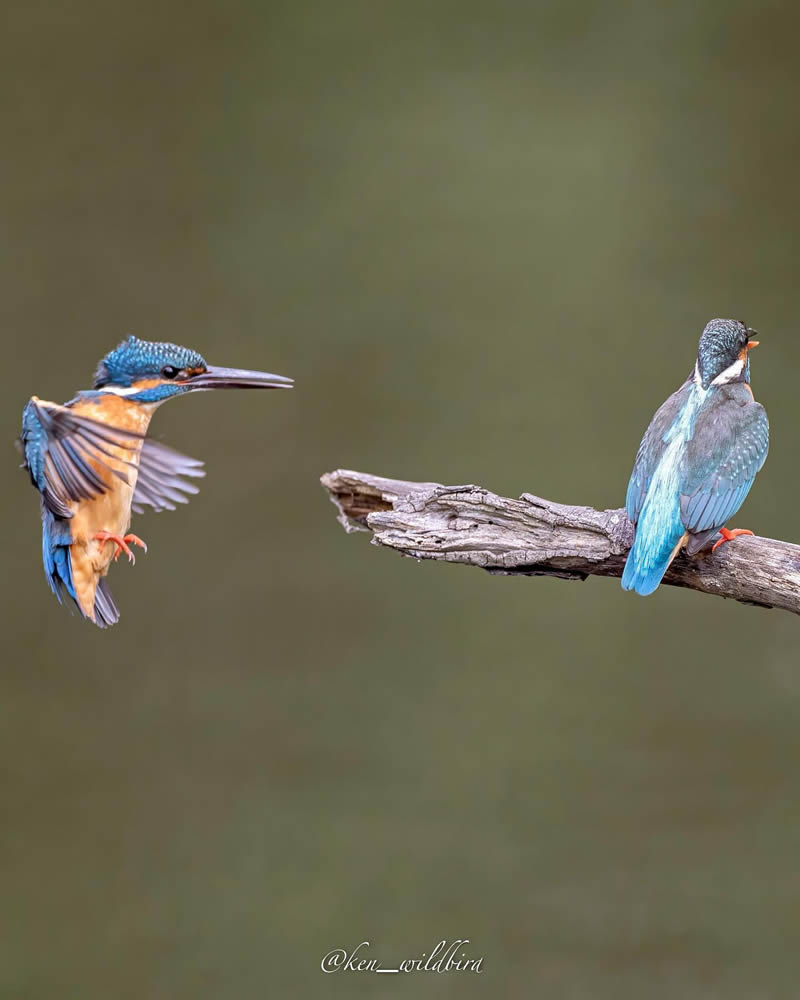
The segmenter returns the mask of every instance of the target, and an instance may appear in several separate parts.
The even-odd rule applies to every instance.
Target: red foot
[[[135,564],[135,557],[128,545],[129,542],[142,548],[147,553],[147,545],[137,536],[133,534],[128,534],[121,536],[111,533],[102,531],[95,534],[93,538],[102,542],[109,541],[115,543],[115,550],[113,558],[116,562],[120,554],[124,551],[130,562]]]
[[[754,534],[751,530],[745,529],[737,529],[729,530],[723,527],[719,530],[722,536],[712,547],[712,553],[720,546],[740,536],[747,535],[751,536]]]

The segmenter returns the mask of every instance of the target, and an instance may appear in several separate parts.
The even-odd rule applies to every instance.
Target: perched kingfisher
[[[626,512],[635,526],[635,537],[623,572],[622,587],[647,596],[655,590],[681,547],[691,556],[710,546],[712,550],[740,535],[752,535],[751,530],[726,530],[725,523],[739,510],[768,454],[769,426],[765,408],[755,401],[750,386],[749,351],[759,344],[744,322],[713,318],[701,333],[696,364],[687,381],[660,406],[641,441],[627,491]]]
[[[32,397],[23,410],[20,443],[31,479],[41,496],[44,571],[50,586],[60,603],[65,592],[75,603],[83,616],[103,628],[118,622],[119,614],[105,578],[111,563],[123,551],[131,562],[135,561],[130,545],[147,548],[142,540],[129,532],[132,510],[140,514],[147,505],[158,511],[173,510],[199,490],[189,479],[205,475],[202,462],[188,457],[146,436],[154,411],[168,399],[198,390],[290,388],[292,379],[262,372],[209,366],[198,352],[170,343],[149,342],[131,336],[103,358],[95,371],[93,387],[62,405]]]

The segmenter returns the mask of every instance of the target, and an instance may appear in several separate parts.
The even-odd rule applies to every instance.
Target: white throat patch
[[[106,385],[97,390],[102,393],[108,393],[123,397],[137,393],[139,390],[136,386],[125,387]]]
[[[746,361],[738,358],[735,362],[717,376],[712,383],[714,385],[722,385],[730,382],[740,377],[745,367]]]
[[[722,372],[712,381],[711,385],[719,386],[731,382],[740,377],[746,364],[746,360],[738,359],[735,362]],[[699,365],[695,363],[694,380],[696,388],[704,392],[708,390],[702,390],[702,382],[699,369]]]

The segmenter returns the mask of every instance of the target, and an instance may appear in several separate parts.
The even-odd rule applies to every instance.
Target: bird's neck
[[[146,434],[153,414],[160,403],[140,403],[119,395],[101,392],[88,394],[79,398],[71,406],[76,412],[121,430],[133,431],[139,434]]]
[[[693,376],[693,382],[700,391],[707,392],[712,388],[733,383],[742,382],[749,383],[750,368],[747,356],[739,358],[714,378],[707,391],[703,389],[698,360],[696,363]]]

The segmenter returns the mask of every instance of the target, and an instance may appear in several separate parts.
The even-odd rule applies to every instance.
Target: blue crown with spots
[[[134,336],[130,336],[106,356],[99,363],[94,375],[94,388],[98,389],[109,384],[128,387],[140,379],[159,377],[166,366],[178,370],[207,368],[204,358],[196,351],[169,342],[153,342],[142,340]]]

